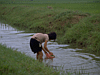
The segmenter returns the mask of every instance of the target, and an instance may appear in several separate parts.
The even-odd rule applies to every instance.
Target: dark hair
[[[56,34],[55,32],[52,32],[48,34],[49,38],[49,40],[55,40],[57,35]]]

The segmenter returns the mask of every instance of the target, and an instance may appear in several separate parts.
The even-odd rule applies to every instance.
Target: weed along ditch
[[[48,49],[52,52],[54,53],[55,57],[54,59],[45,59],[45,57],[47,56],[43,55],[43,60],[44,64],[45,64],[52,67],[57,70],[61,71],[61,70],[65,72],[69,72],[73,74],[71,75],[74,75],[78,73],[79,75],[79,73],[83,75],[100,75],[100,56],[98,56],[98,57],[92,54],[86,53],[75,52],[76,50],[80,50],[82,49],[75,48],[75,49],[70,47],[70,45],[64,44],[58,44],[57,42],[53,42],[51,41],[49,42],[48,43]],[[36,59],[36,54],[33,54],[31,50],[29,45],[30,39],[33,34],[36,34],[34,33],[26,33],[23,31],[19,31],[15,29],[9,25],[8,24],[0,23],[0,43],[4,44],[8,47],[14,48],[13,49],[22,52],[20,53],[24,53],[29,56],[35,59]]]

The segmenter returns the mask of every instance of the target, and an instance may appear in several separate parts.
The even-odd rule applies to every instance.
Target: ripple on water
[[[70,72],[74,73],[73,75],[76,73],[74,72],[79,72],[79,70],[81,74],[83,72],[85,73],[84,75],[88,73],[91,75],[99,75],[100,73],[100,59],[99,55],[98,57],[92,54],[87,53],[83,53],[75,52],[77,50],[82,50],[77,48],[75,49],[69,47],[71,46],[63,44],[59,44],[56,42],[49,41],[51,42],[49,42],[48,43],[48,49],[53,52],[56,57],[53,59],[45,59],[45,54],[43,53],[44,54],[43,58],[44,58],[43,62],[48,65],[53,67],[54,68],[55,68],[66,71],[66,72]],[[9,47],[11,47],[15,49],[18,49],[16,50],[26,54],[27,55],[35,59],[36,59],[36,54],[33,54],[30,48],[29,43],[31,36],[35,33],[26,33],[23,31],[18,31],[7,24],[0,23],[0,43],[5,44]]]

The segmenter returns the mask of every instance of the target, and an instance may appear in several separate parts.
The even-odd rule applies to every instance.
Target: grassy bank
[[[55,72],[52,68],[47,67],[42,63],[38,62],[40,61],[34,60],[34,59],[27,56],[26,55],[16,51],[17,50],[14,51],[10,48],[5,48],[7,47],[0,44],[0,75],[59,75],[59,72]]]
[[[100,55],[100,16],[99,12],[100,14],[99,6],[100,8],[100,3],[93,2],[89,2],[83,3],[85,2],[78,3],[78,0],[75,4],[75,2],[71,3],[65,2],[66,3],[61,3],[58,1],[59,3],[48,2],[48,3],[43,2],[31,3],[17,3],[19,2],[12,3],[0,4],[0,19],[6,22],[14,27],[16,27],[21,30],[24,30],[30,32],[39,32],[48,33],[52,31],[53,31],[57,32],[58,38],[57,36],[58,42],[58,43],[62,43],[71,44],[75,46],[82,47],[84,52],[89,52],[97,54],[95,55]],[[78,10],[80,11],[77,11]]]

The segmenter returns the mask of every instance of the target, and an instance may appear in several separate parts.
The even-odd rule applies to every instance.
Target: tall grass
[[[88,48],[84,51],[88,52],[97,53],[98,56],[100,53],[100,15],[93,15],[93,16],[86,18],[82,20],[77,24],[76,24],[72,27],[68,29],[63,37],[64,43],[72,43],[80,46],[83,47]]]
[[[72,44],[76,46],[80,46],[86,50],[83,51],[94,53],[98,55],[100,55],[100,41],[99,37],[100,31],[100,13],[99,9],[100,3],[72,3],[66,4],[61,3],[55,4],[52,3],[48,4],[49,2],[47,3],[35,3],[27,4],[29,3],[23,4],[13,4],[15,3],[9,4],[0,4],[0,19],[3,20],[14,27],[17,27],[18,29],[27,31],[32,32],[40,32],[47,33],[53,31],[57,32],[58,38],[57,36],[58,42],[59,43],[67,43]],[[91,12],[92,13],[87,13],[87,12]],[[98,13],[97,15],[95,14]],[[73,10],[75,11],[72,11]],[[81,11],[78,11],[79,10]]]
[[[15,49],[14,51],[10,48],[5,48],[7,47],[0,44],[0,75],[59,75],[59,72],[55,72],[52,68],[48,67],[47,67],[42,63],[41,63],[38,61],[30,57],[26,56],[26,55],[16,51]]]

